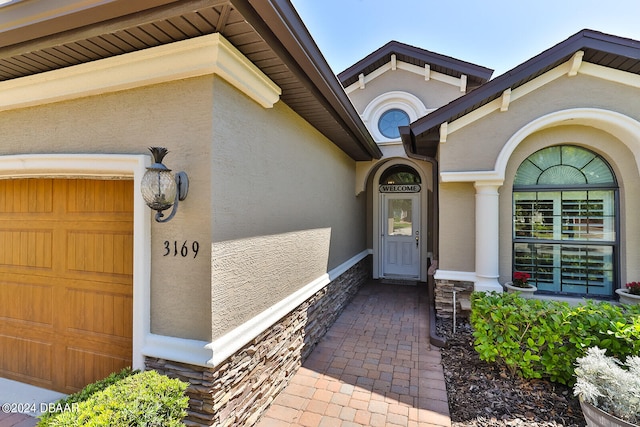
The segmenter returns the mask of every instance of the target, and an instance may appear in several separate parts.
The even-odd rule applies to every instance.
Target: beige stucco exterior
[[[0,121],[6,140],[1,154],[6,156],[32,154],[103,154],[148,155],[147,146],[165,146],[170,152],[164,162],[175,171],[185,171],[189,176],[189,194],[172,220],[162,224],[151,221],[149,243],[149,295],[139,294],[147,300],[151,334],[208,342],[237,327],[366,250],[366,196],[354,196],[355,162],[282,102],[272,107],[256,94],[262,89],[245,88],[241,80],[233,80],[239,73],[224,77],[206,72],[198,77],[180,79],[94,95],[83,96],[66,91],[63,84],[50,86],[69,100],[55,102],[52,98],[32,107],[6,107],[0,114]],[[265,79],[263,93],[273,91]],[[132,179],[129,174],[108,179]],[[188,250],[185,257],[179,252],[184,244]],[[145,208],[143,215],[153,216],[152,211]],[[224,73],[233,73],[232,67],[226,67]]]
[[[214,85],[212,159],[211,165],[212,183],[211,225],[212,247],[212,321],[214,338],[254,316],[365,249],[365,196],[354,196],[355,162],[282,103],[276,104],[273,109],[264,109],[220,79]]]
[[[510,103],[507,111],[502,112],[498,109],[449,134],[446,142],[440,145],[440,164],[441,172],[460,171],[474,171],[493,170],[499,154],[506,142],[519,130],[532,121],[550,113],[571,108],[586,107],[615,111],[636,119],[640,118],[634,99],[630,94],[638,91],[623,84],[603,80],[595,77],[579,75],[574,77],[562,76]],[[448,126],[453,127],[455,122]]]
[[[619,184],[620,244],[620,282],[635,280],[640,273],[637,263],[640,228],[635,220],[640,198],[630,185],[638,180],[638,146],[635,136],[626,129],[627,122],[637,122],[640,116],[634,107],[638,89],[622,83],[579,74],[574,77],[560,76],[522,95],[508,105],[507,112],[494,108],[494,112],[476,111],[475,121],[470,116],[459,120],[463,125],[452,123],[448,126],[457,130],[448,134],[445,142],[440,144],[440,170],[447,178],[447,182],[441,183],[440,200],[440,268],[450,271],[473,272],[477,271],[478,247],[469,237],[477,236],[474,213],[476,193],[475,184],[487,179],[499,184],[499,283],[510,280],[512,272],[512,205],[511,190],[515,173],[521,162],[537,150],[553,145],[568,144],[583,146],[599,154],[611,165]],[[572,110],[577,111],[575,120],[560,118],[554,121],[553,116]],[[545,125],[528,132],[530,125],[537,121],[545,121]],[[582,110],[589,110],[589,114],[581,118]],[[506,159],[506,167],[500,163]]]
[[[210,311],[210,251],[207,243],[210,224],[200,213],[208,211],[210,203],[208,159],[212,128],[209,118],[212,99],[212,78],[195,78],[41,106],[0,112],[0,125],[6,138],[2,151],[2,155],[54,153],[144,154],[148,146],[157,145],[167,147],[170,151],[165,162],[175,170],[186,170],[190,178],[190,197],[181,204],[179,212],[171,222],[164,224],[153,223],[151,236],[151,326],[152,332],[189,338],[209,338],[208,315]],[[164,241],[179,241],[180,246],[184,240],[201,242],[198,257],[164,256]]]
[[[475,250],[475,191],[473,183],[441,183],[440,188],[439,213],[439,267],[444,270],[465,271],[475,271]]]
[[[460,90],[459,86],[435,79],[425,80],[424,74],[420,75],[413,72],[401,69],[387,71],[367,83],[364,89],[357,89],[349,92],[349,97],[358,111],[362,112],[370,102],[374,100],[379,94],[392,91],[404,91],[410,93],[420,99],[426,109],[435,109],[464,94]]]

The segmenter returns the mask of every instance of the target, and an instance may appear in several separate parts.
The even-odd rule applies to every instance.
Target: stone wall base
[[[461,310],[459,299],[464,297],[468,300],[474,289],[474,283],[470,281],[436,280],[435,283],[435,302],[436,316],[443,318],[453,318],[453,291],[456,290],[457,305],[456,310],[457,317],[461,317],[468,316],[468,311]]]
[[[253,426],[275,398],[286,386],[303,362],[360,288],[370,278],[371,260],[370,255],[337,278],[225,361],[215,368],[205,368],[156,358],[146,357],[146,369],[152,369],[174,378],[179,378],[190,383],[187,393],[189,400],[188,416],[185,421],[186,426]]]

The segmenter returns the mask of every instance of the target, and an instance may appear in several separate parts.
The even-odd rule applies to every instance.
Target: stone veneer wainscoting
[[[145,362],[147,368],[190,383],[187,393],[190,399],[187,419],[184,423],[188,426],[252,426],[277,395],[283,390],[299,367],[360,288],[370,277],[372,256],[368,256],[334,280],[218,366],[214,368],[199,367],[156,358],[146,357]]]
[[[474,283],[470,281],[437,280],[436,280],[435,285],[435,307],[437,316],[443,318],[453,318],[453,293],[454,287],[457,291],[456,296],[457,299],[461,297],[468,299],[474,289]],[[458,301],[456,309],[458,315],[465,315]]]

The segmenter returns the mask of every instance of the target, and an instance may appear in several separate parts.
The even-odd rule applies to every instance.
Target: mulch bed
[[[544,380],[522,378],[516,374],[512,374],[506,367],[481,361],[473,347],[472,328],[466,320],[458,320],[456,334],[452,334],[452,320],[437,319],[437,330],[439,335],[447,339],[447,347],[442,349],[442,359],[453,427],[472,427],[483,426],[496,427],[513,426],[554,427],[558,426],[581,427],[586,426],[578,401],[570,387]]]

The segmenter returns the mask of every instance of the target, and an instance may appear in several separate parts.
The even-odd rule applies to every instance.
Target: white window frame
[[[404,111],[409,117],[410,123],[435,110],[431,109],[427,109],[422,101],[414,95],[403,91],[392,91],[380,95],[371,101],[367,106],[361,116],[374,139],[379,144],[399,143],[401,138],[388,138],[381,133],[378,127],[378,123],[382,115],[387,111],[393,109],[398,109]]]

